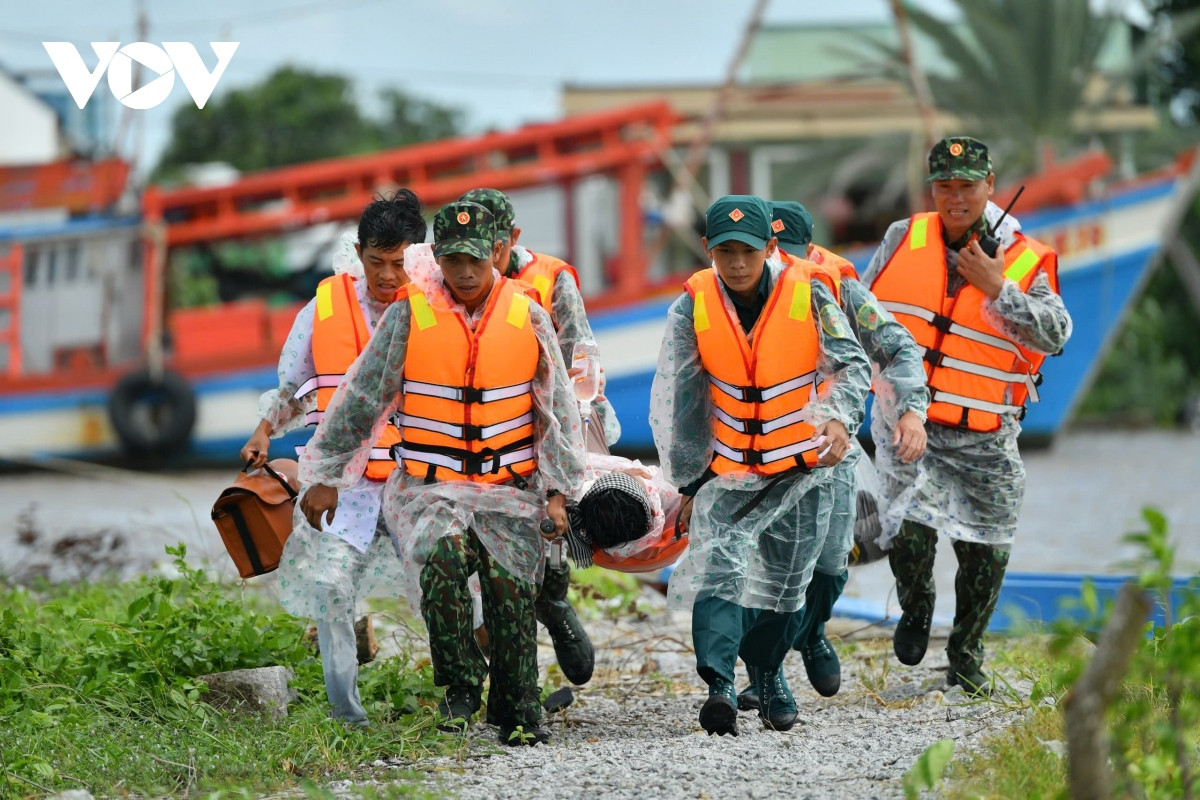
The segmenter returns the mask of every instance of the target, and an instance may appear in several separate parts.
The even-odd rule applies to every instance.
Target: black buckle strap
[[[763,402],[763,389],[756,387],[737,387],[742,394],[741,398],[742,402],[757,403]]]
[[[933,318],[930,322],[931,325],[942,333],[948,332],[952,322],[950,317],[940,314],[934,314]]]
[[[461,426],[462,430],[463,439],[470,441],[478,441],[484,439],[482,426],[465,424]]]
[[[929,364],[932,369],[939,366],[945,357],[944,353],[938,350],[926,349],[923,358],[923,360]]]
[[[471,387],[459,387],[461,393],[463,398],[463,403],[480,404],[483,402],[483,389],[476,387]]]
[[[742,419],[741,421],[744,427],[744,433],[751,435],[763,435],[764,433],[762,420],[754,419]]]

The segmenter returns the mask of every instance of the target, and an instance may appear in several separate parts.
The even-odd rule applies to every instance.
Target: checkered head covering
[[[639,479],[621,472],[613,472],[600,476],[583,496],[578,504],[568,504],[569,529],[567,535],[571,558],[577,566],[586,567],[592,565],[592,548],[611,549],[636,540],[646,535],[653,521],[653,512],[647,491]]]

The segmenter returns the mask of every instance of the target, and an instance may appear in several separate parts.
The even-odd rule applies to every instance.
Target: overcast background
[[[715,83],[722,79],[753,7],[752,0],[492,0],[261,0],[215,0],[189,3],[146,0],[150,42],[192,41],[210,68],[216,63],[208,41],[241,42],[213,96],[258,81],[285,62],[341,74],[354,80],[363,105],[369,112],[377,89],[388,86],[465,110],[468,130],[504,129],[560,117],[559,90],[564,83],[592,85],[639,83]],[[136,0],[64,0],[19,4],[6,0],[7,13],[0,15],[0,66],[16,72],[54,69],[41,41],[74,42],[89,68],[96,64],[89,41],[138,41]],[[765,23],[822,23],[890,19],[888,0],[841,0],[835,4],[809,0],[771,0]],[[171,114],[179,104],[192,101],[178,80],[170,97],[159,107],[139,112],[145,150],[138,167],[152,168],[169,137]],[[947,13],[954,7],[950,0],[923,0],[922,6]],[[103,80],[96,92],[108,91]]]

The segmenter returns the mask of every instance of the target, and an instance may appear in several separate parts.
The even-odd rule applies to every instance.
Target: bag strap
[[[240,508],[236,505],[229,507],[229,512],[232,517],[244,549],[249,560],[255,576],[265,574],[265,572],[257,546],[242,514]]]
[[[292,500],[297,499],[298,493],[293,489],[288,481],[277,473],[274,469],[270,467],[268,463],[264,463],[262,468],[272,477],[281,484]],[[242,471],[247,473],[253,463],[253,459],[248,460]]]

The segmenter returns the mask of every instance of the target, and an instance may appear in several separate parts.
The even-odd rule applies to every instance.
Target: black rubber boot
[[[447,688],[444,698],[438,703],[437,712],[440,718],[437,727],[441,731],[453,733],[461,733],[465,732],[470,723],[470,719],[478,710],[481,704],[478,690],[472,687],[458,687],[452,686]]]
[[[592,678],[595,662],[594,648],[587,633],[567,598],[570,575],[569,567],[565,566],[560,569],[547,569],[535,603],[535,613],[538,621],[547,627],[555,650],[557,660],[564,676],[574,685],[584,685]]]
[[[700,725],[710,734],[737,736],[737,710],[733,683],[723,678],[717,676],[709,686],[709,696],[699,713]]]

